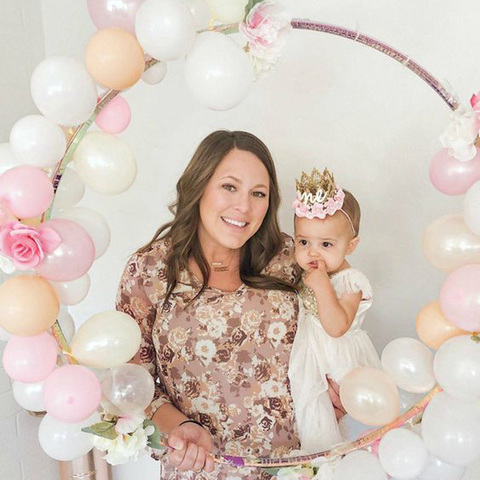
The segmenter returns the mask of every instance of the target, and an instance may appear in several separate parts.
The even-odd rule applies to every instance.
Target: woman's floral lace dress
[[[166,291],[166,276],[165,261],[169,253],[169,240],[160,240],[143,253],[133,255],[125,268],[118,293],[117,308],[137,319],[142,332],[140,359],[156,380],[156,393],[151,415],[164,403],[172,403],[187,416],[198,421],[210,431],[219,453],[247,456],[279,456],[299,447],[287,374],[290,354],[296,330],[298,302],[296,293],[272,290],[254,289],[243,284],[233,292],[226,292],[209,286],[200,297],[189,303],[201,287],[199,281],[186,270],[181,273],[179,282],[165,310],[161,309]],[[238,469],[221,466],[212,474],[178,472],[162,458],[162,479],[250,479],[271,478],[265,471],[254,469]],[[282,248],[265,269],[265,273],[296,283],[299,273],[293,259],[293,241],[284,234]]]

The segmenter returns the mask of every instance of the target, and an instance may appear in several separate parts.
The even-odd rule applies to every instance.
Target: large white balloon
[[[431,454],[445,462],[457,465],[467,465],[477,459],[480,455],[480,402],[465,402],[454,398],[442,391],[434,397],[425,410],[422,420],[422,436],[427,447]]]
[[[389,374],[398,387],[408,392],[417,393],[424,393],[429,391],[435,386],[436,382],[433,370],[433,353],[421,342],[413,338],[403,337],[394,340],[387,344],[382,353],[381,358],[382,369]]]
[[[40,115],[29,115],[16,122],[11,131],[10,136],[10,145],[13,153],[20,162],[41,168],[44,168],[58,163],[64,155],[66,147],[66,140],[65,135],[61,127]]]
[[[13,395],[16,401],[20,406],[29,411],[38,412],[46,411],[42,399],[43,386],[44,382],[30,383],[25,383],[13,381],[12,388]]]
[[[73,460],[88,453],[93,447],[93,435],[81,431],[82,428],[87,427],[100,421],[100,414],[94,413],[93,415],[81,422],[77,423],[66,423],[56,419],[48,414],[45,415],[40,424],[38,433],[39,443],[46,454],[52,458],[59,461],[68,461]]]
[[[381,465],[388,474],[399,479],[413,479],[421,473],[427,464],[428,456],[428,452],[426,447],[420,436],[409,429],[399,428],[388,431],[381,439],[378,452]]]
[[[467,192],[464,198],[464,210],[463,215],[465,223],[476,235],[480,235],[480,182],[476,182]]]
[[[54,210],[66,209],[75,206],[83,197],[85,193],[85,185],[76,171],[71,168],[66,168],[59,183],[54,201]]]
[[[194,21],[194,26],[197,31],[205,29],[208,27],[212,18],[212,13],[208,4],[206,0],[184,0],[186,4],[189,8],[192,14]]]
[[[215,19],[223,23],[237,23],[242,21],[245,15],[245,8],[249,0],[207,0],[210,8],[213,14]]]
[[[9,143],[0,143],[0,176],[6,171],[14,167],[20,166],[18,159],[14,155],[12,151],[11,147]]]
[[[186,81],[189,89],[195,98],[201,103],[209,108],[216,110],[227,110],[239,104],[246,96],[253,81],[254,76],[252,63],[243,50],[228,36],[217,32],[204,32],[199,35],[194,47],[186,59],[185,68]]]
[[[72,281],[66,282],[59,282],[49,281],[57,294],[59,300],[62,305],[71,306],[82,302],[88,293],[91,284],[89,275],[87,272],[86,274]]]
[[[60,56],[52,56],[41,62],[34,71],[31,80],[31,91],[33,100],[42,114],[53,122],[68,126],[78,125],[86,121],[94,111],[97,99],[97,93],[95,83],[82,63],[72,58]]]
[[[419,476],[417,480],[460,480],[465,472],[465,466],[460,466],[454,465],[444,462],[437,458],[432,455],[429,455],[429,459],[426,466]]]
[[[181,58],[189,52],[195,41],[195,29],[194,20],[191,12],[185,3],[179,0],[145,0],[138,10],[136,16],[135,27],[137,39],[147,54],[156,59],[164,61],[168,61]]]
[[[74,154],[74,161],[76,170],[80,177],[88,187],[97,192],[110,195],[119,194],[125,191],[131,186],[135,179],[137,170],[134,156],[127,144],[118,138],[110,134],[102,132],[90,132],[85,135]]]
[[[434,369],[437,380],[444,391],[456,398],[469,401],[480,400],[480,346],[472,340],[470,335],[463,335],[451,339],[444,343],[436,353],[434,361]]]
[[[74,221],[84,228],[90,236],[94,244],[95,250],[95,257],[96,259],[103,255],[107,249],[110,243],[110,230],[108,224],[102,215],[91,209],[83,207],[77,207],[60,211],[56,216],[58,218],[63,218]]]
[[[344,456],[336,466],[334,480],[387,480],[387,476],[382,467],[377,457],[373,454],[365,450],[357,450]]]

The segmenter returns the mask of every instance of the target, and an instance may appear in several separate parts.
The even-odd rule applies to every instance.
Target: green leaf
[[[471,340],[477,343],[480,343],[480,337],[477,333],[477,335],[473,335],[471,336]]]
[[[281,468],[262,468],[262,470],[263,470],[269,474],[273,476],[276,476],[280,469]]]
[[[247,17],[248,13],[252,10],[255,5],[262,2],[264,0],[249,0],[245,8],[245,15],[244,19]]]
[[[89,427],[82,428],[82,432],[90,433],[107,439],[114,440],[118,435],[115,429],[115,423],[103,421],[92,425]]]
[[[153,434],[148,437],[148,439],[147,446],[148,446],[154,449],[161,450],[165,449],[166,448],[162,442],[163,438],[162,434],[159,432],[156,426],[151,420],[147,419],[145,419],[143,423],[143,427],[144,429],[150,426],[154,427],[155,430]]]

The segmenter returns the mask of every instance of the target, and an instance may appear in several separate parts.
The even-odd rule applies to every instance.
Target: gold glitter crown
[[[300,197],[305,199],[308,198],[312,199],[317,197],[317,201],[323,202],[335,195],[337,189],[333,175],[326,167],[322,174],[315,168],[314,168],[310,176],[303,171],[300,180],[296,180],[296,190]],[[321,192],[321,201],[317,194]]]

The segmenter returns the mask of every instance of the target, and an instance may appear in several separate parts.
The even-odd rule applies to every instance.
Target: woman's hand
[[[213,449],[213,441],[208,431],[196,423],[189,422],[178,426],[172,429],[168,437],[168,444],[172,449],[168,455],[170,463],[180,471],[185,471],[192,470],[196,472],[203,470],[209,473],[214,471],[214,464],[213,459],[209,454]]]
[[[339,391],[339,385],[328,377],[327,376],[328,386],[328,392],[332,403],[334,408],[336,419],[338,420],[343,417],[347,413],[341,402]]]

